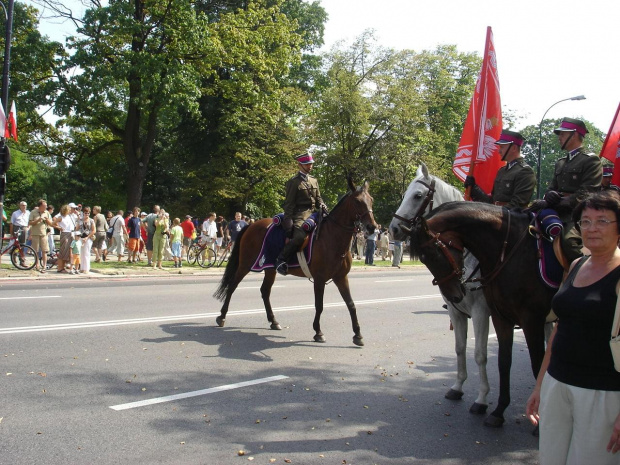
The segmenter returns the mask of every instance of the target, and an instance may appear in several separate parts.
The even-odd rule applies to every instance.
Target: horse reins
[[[418,219],[422,217],[428,206],[431,211],[433,207],[433,198],[436,191],[435,186],[435,178],[432,178],[430,185],[421,180],[417,182],[428,188],[428,191],[424,200],[418,209],[416,213],[413,218],[409,219],[403,217],[395,213],[393,217],[408,224],[411,228]]]
[[[454,258],[448,249],[449,247],[457,250],[463,252],[463,247],[452,243],[450,240],[447,245],[440,238],[441,233],[434,234],[427,228],[427,232],[430,237],[429,241],[422,245],[422,248],[430,244],[435,245],[444,255],[452,267],[453,269],[452,273],[440,279],[433,278],[432,285],[441,285],[456,276],[460,280],[463,274],[463,270],[459,267]]]

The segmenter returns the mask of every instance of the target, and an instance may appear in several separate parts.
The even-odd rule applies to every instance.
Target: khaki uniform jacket
[[[473,200],[489,203],[494,203],[511,209],[516,208],[526,208],[530,201],[536,184],[536,178],[533,170],[521,157],[516,160],[514,164],[508,168],[508,164],[498,170],[495,180],[491,196],[486,195],[481,189],[472,189],[471,194]]]
[[[588,193],[600,190],[602,178],[602,164],[600,158],[596,155],[592,153],[588,153],[581,147],[575,150],[577,151],[571,161],[568,154],[556,162],[553,177],[548,187],[547,191],[553,190],[561,193],[565,197],[569,196],[570,210],[559,212],[560,216],[563,221],[570,221],[570,214],[580,201],[584,199]]]
[[[287,181],[285,191],[284,214],[285,218],[292,218],[294,226],[299,227],[303,224],[303,221],[309,217],[315,210],[317,211],[323,202],[321,197],[317,179],[310,175],[306,175],[298,171],[296,175]]]

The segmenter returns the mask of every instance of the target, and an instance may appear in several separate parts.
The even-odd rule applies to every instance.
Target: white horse
[[[462,301],[457,304],[451,303],[444,297],[455,334],[455,349],[457,357],[457,379],[444,397],[453,400],[460,400],[463,395],[463,385],[467,378],[466,355],[468,324],[468,318],[472,319],[475,338],[475,360],[479,368],[480,378],[478,396],[470,409],[470,413],[485,414],[488,406],[487,396],[490,389],[486,370],[490,311],[482,291],[473,290],[478,286],[471,283],[465,283],[466,293]],[[464,201],[463,196],[460,191],[434,176],[429,175],[426,165],[422,163],[416,173],[416,177],[410,184],[389,228],[392,235],[396,240],[405,240],[415,219],[428,213],[432,208],[451,201]],[[464,262],[464,277],[479,277],[478,261],[471,253],[467,253]]]

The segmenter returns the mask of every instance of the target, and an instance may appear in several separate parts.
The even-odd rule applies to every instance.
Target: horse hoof
[[[324,336],[322,335],[315,335],[314,337],[314,341],[324,343],[326,340]]]
[[[497,417],[492,415],[490,415],[485,419],[484,424],[485,426],[493,428],[499,428],[503,426],[505,420],[501,417]]]
[[[270,325],[270,329],[275,330],[280,330],[282,329],[280,325],[281,324],[275,323],[273,323]]]
[[[463,392],[458,391],[451,389],[445,394],[445,398],[451,400],[461,400],[464,394]]]
[[[353,343],[358,346],[364,346],[363,337],[361,336],[354,336],[353,339]]]
[[[473,414],[481,415],[486,413],[488,406],[489,405],[481,404],[475,402],[470,408],[469,412]]]
[[[219,315],[216,319],[216,322],[219,327],[224,327],[225,325],[225,318],[223,318],[220,316]]]

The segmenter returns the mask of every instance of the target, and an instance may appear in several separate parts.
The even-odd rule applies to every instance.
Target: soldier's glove
[[[544,195],[543,199],[547,202],[548,206],[552,208],[556,206],[561,202],[562,198],[562,196],[556,191],[549,191]]]
[[[468,175],[465,180],[464,184],[464,188],[472,187],[476,185],[476,182],[474,177]]]
[[[537,212],[546,208],[549,206],[547,201],[542,199],[538,199],[533,202],[525,211],[526,212]]]
[[[327,206],[323,203],[320,204],[320,209],[323,215],[323,216],[327,216],[329,214],[329,210]]]

